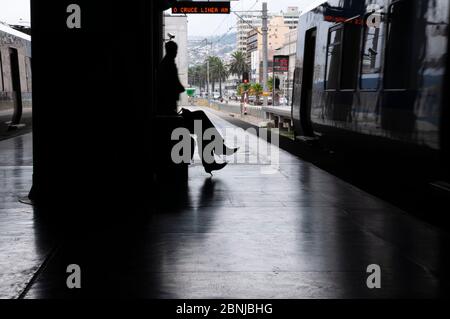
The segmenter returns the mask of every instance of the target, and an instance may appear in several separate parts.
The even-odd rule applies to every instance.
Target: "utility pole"
[[[209,55],[208,53],[207,62],[207,86],[208,102],[210,99],[210,62]]]
[[[212,50],[212,42],[209,42],[207,38],[204,41],[206,42],[206,46],[211,45],[210,49],[208,49],[207,60],[207,87],[208,101],[208,105],[210,102],[210,60],[209,62],[210,53]]]
[[[268,79],[268,16],[267,3],[263,1],[262,6],[262,24],[263,58],[263,88],[264,92],[268,92],[268,87],[267,83]],[[264,95],[264,106],[268,106],[268,99],[266,95]]]

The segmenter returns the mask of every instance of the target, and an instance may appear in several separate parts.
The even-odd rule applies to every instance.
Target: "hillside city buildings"
[[[230,43],[230,34],[226,37],[226,41],[211,41],[210,45],[202,44],[205,39],[190,39],[188,46],[188,53],[186,53],[190,60],[186,64],[191,66],[203,63],[208,55],[215,55],[220,57],[226,64],[230,63],[232,53],[238,51],[244,52],[250,71],[249,75],[251,82],[263,84],[263,56],[262,33],[262,14],[260,10],[244,12],[237,13],[235,31],[236,43]],[[301,12],[298,7],[292,6],[283,11],[274,13],[268,13],[268,78],[273,77],[273,57],[276,55],[288,55],[290,64],[288,72],[276,75],[280,80],[281,84],[280,89],[282,95],[289,102],[292,92],[292,88],[295,66],[295,61],[297,46],[297,28]],[[230,96],[236,93],[236,87],[241,80],[239,76],[231,75],[223,84],[223,94]],[[169,28],[170,21],[170,18],[167,23]],[[218,91],[217,86],[214,90]]]

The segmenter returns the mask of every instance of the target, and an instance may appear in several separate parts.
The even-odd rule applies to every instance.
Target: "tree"
[[[199,86],[200,80],[198,77],[197,66],[192,66],[194,67],[189,67],[188,74],[188,79],[189,85],[194,86]]]
[[[267,84],[269,92],[273,92],[273,77],[270,77],[267,82]]]
[[[220,58],[219,57],[216,61],[214,70],[217,77],[219,81],[219,87],[220,95],[222,98],[222,83],[227,79],[229,74],[228,70],[226,66]]]
[[[246,92],[248,92],[250,90],[251,86],[250,84],[243,83],[239,85],[237,90],[237,94],[241,96]]]
[[[206,89],[207,81],[206,70],[206,66],[204,65],[198,65],[197,68],[197,77],[199,81],[199,86],[204,89]]]
[[[230,74],[236,75],[240,77],[242,77],[243,73],[248,71],[249,73],[250,69],[246,61],[246,57],[244,53],[245,52],[239,51],[232,53],[232,60],[229,66],[229,70]]]
[[[228,70],[222,59],[216,56],[209,56],[205,63],[193,66],[189,68],[188,76],[189,80],[189,84],[193,86],[197,86],[201,88],[207,88],[207,64],[209,61],[209,78],[213,93],[214,91],[216,82],[219,82],[220,95],[222,96],[222,84],[228,77]]]
[[[262,85],[258,83],[255,83],[251,85],[250,91],[252,95],[255,95],[257,103],[258,102],[259,102],[260,97],[263,93],[263,89]]]
[[[189,84],[192,86],[196,86],[202,88],[206,87],[206,66],[204,65],[196,65],[194,66],[189,68],[188,73]]]
[[[208,58],[208,59],[210,66],[210,80],[212,84],[212,89],[214,92],[215,84],[218,80],[219,84],[220,96],[222,96],[222,82],[226,80],[228,76],[228,71],[225,65],[221,59],[216,56],[212,56]]]

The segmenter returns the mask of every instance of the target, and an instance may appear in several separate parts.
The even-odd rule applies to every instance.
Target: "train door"
[[[300,107],[300,121],[304,137],[305,136],[314,137],[314,134],[311,121],[311,109],[314,77],[315,55],[316,46],[317,30],[316,28],[307,31],[305,35],[305,42],[304,55],[303,70],[302,85]]]
[[[448,187],[450,184],[450,92],[448,89],[450,86],[450,54],[448,54],[450,51],[450,39],[447,34],[447,53],[445,63],[445,73],[443,82],[442,86],[443,98],[441,108],[440,131],[441,162],[442,178],[447,184]],[[450,11],[447,17],[447,22],[450,17]]]
[[[11,48],[9,49],[10,57],[11,74],[14,105],[14,110],[11,125],[16,125],[20,124],[23,108],[22,97],[22,93],[20,77],[19,62],[19,58],[17,49]]]

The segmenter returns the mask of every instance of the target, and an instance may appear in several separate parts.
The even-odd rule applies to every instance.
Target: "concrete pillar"
[[[72,212],[78,207],[77,214],[90,213],[99,214],[107,205],[118,210],[134,203],[141,196],[146,196],[146,200],[151,201],[152,193],[148,185],[152,164],[152,138],[151,125],[155,94],[153,89],[155,69],[161,57],[161,14],[156,7],[156,2],[145,0],[130,0],[124,5],[118,6],[109,1],[78,1],[81,9],[81,28],[69,29],[66,22],[68,16],[67,9],[73,0],[48,1],[31,0],[33,69],[33,125],[34,159],[34,185],[32,195],[37,202],[56,207],[71,208]],[[67,213],[66,209],[60,209],[58,215]]]

